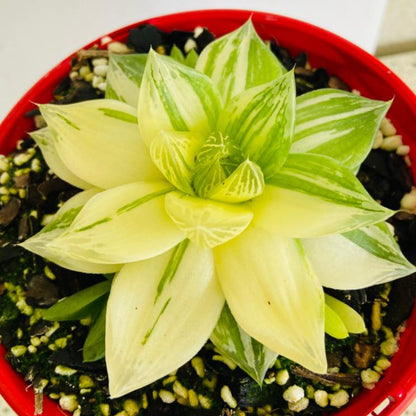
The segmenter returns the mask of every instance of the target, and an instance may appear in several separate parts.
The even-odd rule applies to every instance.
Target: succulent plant
[[[415,268],[403,257],[385,221],[393,212],[372,199],[354,175],[370,150],[378,127],[391,103],[371,100],[342,90],[321,89],[296,98],[293,71],[287,72],[248,22],[244,26],[208,45],[199,56],[186,60],[175,52],[176,59],[155,53],[111,56],[106,98],[67,105],[39,105],[48,127],[32,133],[51,169],[64,180],[84,190],[62,205],[51,222],[21,246],[66,268],[83,272],[110,274],[109,280],[54,305],[44,316],[48,319],[76,319],[82,309],[98,310],[84,349],[84,359],[106,358],[111,397],[117,397],[149,384],[173,371],[193,357],[208,339],[259,383],[278,353],[318,373],[326,372],[325,331],[338,338],[366,330],[360,316],[348,306],[324,294],[323,286],[338,289],[357,289],[399,278],[414,272]]]

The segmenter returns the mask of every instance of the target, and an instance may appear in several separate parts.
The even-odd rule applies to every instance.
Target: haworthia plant
[[[199,56],[185,57],[173,49],[171,58],[151,51],[147,55],[111,56],[106,99],[67,105],[41,105],[48,128],[32,134],[56,174],[85,190],[63,205],[51,224],[23,243],[24,247],[70,269],[87,272],[116,273],[105,313],[98,314],[86,342],[85,358],[101,358],[103,336],[111,397],[119,397],[165,376],[193,357],[210,336],[219,349],[261,384],[265,372],[278,353],[318,373],[326,372],[325,330],[338,338],[362,329],[362,319],[346,305],[325,297],[322,285],[339,289],[356,289],[411,274],[416,269],[405,260],[383,221],[395,212],[383,207],[371,198],[353,174],[367,154],[389,104],[371,100],[342,91],[326,89],[295,98],[294,73],[286,70],[256,33],[251,22],[207,46]]]

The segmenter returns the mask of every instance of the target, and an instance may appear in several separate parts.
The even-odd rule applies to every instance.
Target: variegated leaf
[[[257,164],[247,159],[247,160],[240,164],[232,174],[213,189],[209,196],[209,198],[214,200],[231,203],[238,203],[247,201],[258,196],[263,192],[264,186],[264,177],[261,169]]]
[[[379,223],[342,234],[312,239],[301,240],[305,251],[321,282],[324,286],[336,289],[359,289],[386,282],[409,275],[416,272],[416,267],[406,260],[388,227],[385,223]]]
[[[215,187],[222,183],[243,161],[240,149],[235,144],[228,136],[224,136],[221,132],[217,132],[210,135],[205,141],[197,157],[193,181],[193,185],[198,195],[204,198],[208,198],[211,194]]]
[[[107,85],[105,97],[109,99],[113,99],[124,102],[133,107],[137,107],[139,95],[140,86],[142,79],[147,58],[147,54],[112,54],[111,52],[106,80]]]
[[[165,195],[174,189],[171,185],[164,182],[156,183],[135,183],[121,186],[101,192],[89,200],[76,217],[69,228],[57,238],[50,242],[49,246],[60,252],[67,258],[107,264],[132,262],[155,256],[171,248],[184,238],[183,234],[165,212]]]
[[[194,192],[192,185],[192,181],[195,165],[195,160],[203,142],[203,138],[198,137],[197,135],[190,132],[186,132],[168,131],[162,130],[152,141],[150,145],[150,154],[153,161],[168,181],[181,191],[192,195]]]
[[[195,70],[179,63],[170,57],[162,56],[153,51],[150,51],[140,90],[138,113],[140,131],[145,142],[149,145],[154,137],[162,130],[191,131],[205,137],[215,128],[218,115],[221,105],[219,94],[209,78]]]
[[[222,312],[219,320],[210,338],[213,343],[222,354],[233,361],[243,370],[248,374],[261,386],[266,373],[276,359],[277,354],[264,346],[260,343],[251,337],[240,327],[239,327],[227,305],[225,305]]]
[[[227,241],[235,237],[239,234],[248,226],[251,221],[253,214],[249,207],[243,204],[237,204],[233,205],[186,195],[180,192],[172,192],[166,196],[165,206],[167,213],[180,230],[193,242],[199,246],[204,247],[214,247]]]
[[[345,303],[339,300],[332,296],[325,294],[325,301],[326,305],[332,309],[340,318],[345,326],[346,330],[350,333],[358,334],[365,332],[366,328],[364,320],[360,314],[351,307]]]
[[[309,265],[298,240],[278,236],[267,231],[250,226],[245,232],[224,244],[215,248],[215,261],[218,278],[233,316],[244,331],[271,350],[296,362],[317,373],[324,373],[327,368],[324,340],[324,295],[320,284]]]
[[[245,90],[273,80],[286,72],[283,66],[269,48],[256,33],[256,32],[250,19],[245,24],[238,29],[224,36],[209,44],[201,53],[196,65],[196,69],[208,75],[218,87],[225,103],[233,97]]]
[[[341,162],[345,167],[356,170],[370,151],[378,128],[391,103],[367,99],[358,95],[344,91],[332,89],[321,89],[299,96],[296,100],[296,119],[294,141],[291,149],[291,153],[315,153],[329,156]]]
[[[252,204],[255,215],[254,222],[259,226],[290,237],[303,238],[317,237],[350,231],[367,225],[381,221],[391,216],[394,212],[374,201],[351,171],[343,167],[336,161],[326,156],[307,154],[290,154],[284,166],[278,173],[268,180],[263,194],[254,200]]]
[[[56,151],[54,138],[52,137],[52,133],[48,127],[43,128],[30,133],[30,137],[34,140],[41,150],[46,162],[49,167],[58,177],[72,185],[81,189],[87,189],[92,188],[92,185],[76,176],[72,171],[68,169]]]
[[[66,202],[58,211],[55,215],[52,221],[47,224],[40,232],[20,244],[24,248],[61,266],[68,269],[88,273],[111,273],[119,270],[122,266],[118,264],[103,264],[77,259],[67,256],[61,250],[53,248],[50,244],[67,230],[84,205],[94,196],[101,191],[97,189],[91,189],[77,194]]]
[[[175,370],[193,357],[208,339],[217,322],[224,304],[224,299],[215,276],[212,250],[200,248],[186,240],[172,250],[157,257],[143,261],[126,265],[115,278],[107,308],[106,345],[106,360],[109,377],[110,393],[112,397],[118,397],[149,384]]]
[[[158,180],[163,177],[154,165],[143,142],[140,137],[135,109],[121,102],[113,100],[93,100],[67,105],[41,105],[40,110],[53,134],[55,148],[66,167],[82,180],[100,188],[105,189],[124,184],[144,180]]]
[[[293,70],[285,75],[271,82],[245,91],[238,95],[229,103],[221,114],[218,124],[218,130],[227,136],[239,146],[244,156],[255,162],[261,167],[266,178],[277,172],[285,161],[291,145],[295,119],[295,97],[296,93]]]

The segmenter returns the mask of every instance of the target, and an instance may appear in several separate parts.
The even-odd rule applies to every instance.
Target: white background
[[[298,18],[318,25],[335,32],[359,45],[370,52],[374,51],[386,0],[204,0],[33,0],[0,0],[0,121],[27,89],[57,63],[82,46],[99,37],[120,27],[150,17],[179,11],[206,8],[235,8],[267,11]]]

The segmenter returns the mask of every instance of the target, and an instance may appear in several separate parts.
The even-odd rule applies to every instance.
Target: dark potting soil
[[[411,312],[416,292],[416,279],[412,276],[391,283],[355,291],[327,291],[348,304],[364,315],[368,331],[367,335],[353,335],[343,341],[326,336],[329,374],[317,375],[280,356],[268,372],[262,389],[243,372],[221,356],[209,341],[192,361],[186,364],[175,373],[120,399],[110,400],[108,396],[105,361],[83,362],[81,350],[88,329],[87,322],[51,322],[42,320],[41,311],[66,297],[105,278],[69,271],[21,249],[15,245],[41,230],[43,221],[57,210],[58,206],[79,191],[50,173],[39,150],[31,139],[25,138],[19,143],[15,152],[0,160],[0,245],[0,338],[7,350],[6,358],[38,392],[60,401],[62,407],[79,416],[115,415],[122,416],[146,415],[150,416],[173,415],[239,416],[250,415],[295,415],[299,409],[290,409],[282,394],[293,386],[301,388],[309,403],[299,414],[314,416],[329,413],[344,405],[364,387],[371,387],[375,377],[388,367],[389,359],[397,349],[395,334]],[[412,174],[403,157],[381,150],[373,150],[360,168],[358,177],[372,196],[388,207],[397,209],[404,194],[410,191],[413,184]],[[194,32],[163,32],[151,25],[144,25],[131,31],[127,45],[137,52],[147,52],[150,46],[162,53],[169,53],[174,43],[186,54],[186,44],[191,38],[198,53],[214,38],[205,28]],[[103,90],[93,85],[91,73],[97,49],[92,52],[87,51],[72,61],[72,73],[77,75],[66,78],[55,88],[55,103],[67,103],[103,97]],[[272,41],[271,48],[288,70],[294,67],[298,95],[324,86],[349,90],[343,81],[321,68],[310,69],[305,52],[293,58],[289,52]],[[416,262],[416,215],[400,213],[391,218],[401,248],[410,261]],[[221,388],[228,387],[239,405],[233,410],[221,396]],[[314,399],[316,392],[327,397],[328,405]],[[42,125],[37,112],[28,115],[37,117],[36,122]],[[99,51],[99,56],[105,58],[106,52]]]

